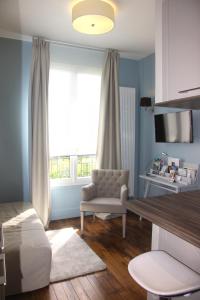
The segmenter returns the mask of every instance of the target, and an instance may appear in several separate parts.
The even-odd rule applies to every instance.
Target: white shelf
[[[174,193],[177,193],[185,191],[194,190],[199,188],[199,187],[198,183],[185,185],[180,183],[175,182],[171,182],[170,183],[169,178],[157,175],[140,175],[139,177],[147,182],[148,184],[153,185],[159,188],[164,189],[168,191],[170,191]],[[148,195],[148,192],[146,192],[145,197]]]

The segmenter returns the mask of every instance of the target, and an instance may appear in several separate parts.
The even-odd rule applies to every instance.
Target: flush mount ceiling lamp
[[[105,1],[99,0],[82,0],[74,5],[72,9],[72,21],[74,29],[82,33],[94,35],[102,34],[108,32],[112,30],[114,26],[114,7],[109,3]]]

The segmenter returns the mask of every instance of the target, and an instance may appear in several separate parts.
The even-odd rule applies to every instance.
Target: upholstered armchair
[[[82,187],[82,200],[80,204],[81,222],[81,234],[83,233],[84,221],[84,212],[103,213],[122,214],[122,232],[123,238],[125,238],[126,226],[126,208],[124,204],[127,199],[128,195],[128,185],[129,171],[125,170],[92,170],[92,183],[86,186]]]

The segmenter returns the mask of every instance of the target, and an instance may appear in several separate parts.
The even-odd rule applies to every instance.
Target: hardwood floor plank
[[[65,281],[67,282],[63,282],[62,284],[66,294],[67,294],[68,299],[73,300],[79,300],[79,298],[74,289],[73,286],[70,281]]]
[[[90,299],[82,286],[79,280],[79,278],[75,278],[71,280],[72,285],[75,291],[79,298],[79,299],[84,300],[88,300]]]
[[[103,300],[103,296],[99,292],[98,290],[94,289],[91,283],[87,277],[79,277],[79,282],[80,280],[81,284],[89,298],[92,300]]]
[[[105,278],[112,286],[116,291],[122,290],[123,288],[119,281],[117,281],[117,280],[111,273],[107,271],[106,275],[105,273]]]
[[[56,296],[58,300],[64,300],[68,299],[70,300],[67,295],[63,286],[62,282],[60,283],[54,283],[52,286]]]
[[[123,300],[122,296],[118,293],[114,293],[116,292],[109,294],[106,299],[109,300]]]
[[[105,277],[105,275],[101,275],[98,273],[96,274],[95,274],[97,279],[104,290],[106,290],[107,294],[111,294],[112,293],[117,292],[117,291]]]
[[[96,277],[95,274],[91,274],[93,275],[88,275],[87,277],[93,287],[101,296],[104,300],[108,298],[106,298],[107,292],[108,291],[105,291],[100,283]]]
[[[28,297],[29,300],[58,300],[56,296],[52,286],[50,286],[39,290],[37,294],[36,293],[32,293],[31,296],[35,298]]]
[[[117,279],[123,287],[125,290],[129,288],[130,289],[134,292],[132,293],[137,293],[140,300],[145,299],[145,293],[143,289],[138,285],[134,282],[130,275],[129,275],[127,267],[125,269],[123,263],[121,260],[120,256],[119,256],[116,254],[114,258],[113,255],[109,254],[107,254],[108,258],[107,264],[110,271]]]
[[[59,300],[56,296],[53,286],[54,285],[50,285],[49,288],[49,298],[46,300]]]

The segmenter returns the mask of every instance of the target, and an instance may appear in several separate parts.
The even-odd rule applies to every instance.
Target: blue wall
[[[52,188],[51,193],[51,198],[52,206],[51,211],[52,211],[51,215],[51,219],[54,220],[59,219],[70,218],[79,216],[80,212],[81,191],[81,186],[77,185],[72,185],[74,186],[61,186]]]
[[[178,109],[156,108],[155,109],[154,113],[153,113],[141,107],[140,112],[140,155],[139,174],[144,173],[145,170],[149,165],[154,158],[158,156],[163,152],[166,152],[169,156],[181,158],[185,161],[193,163],[200,163],[200,111],[193,111],[193,118],[194,140],[194,144],[168,143],[155,143],[154,126],[154,114],[164,113],[170,111],[178,111]],[[156,56],[152,55],[147,57],[139,62],[140,89],[140,93],[141,97],[144,96],[154,97],[155,85],[155,57]],[[140,180],[140,196],[143,196],[144,190],[144,183]],[[152,189],[152,195],[158,194],[159,190]]]
[[[140,108],[140,119],[139,134],[140,138],[139,145],[139,174],[144,173],[144,172],[150,163],[152,159],[153,153],[152,145],[153,135],[153,120],[152,116],[153,116],[152,112],[148,109]],[[151,55],[139,61],[139,69],[140,97],[149,97],[154,98],[155,92],[155,55]],[[144,192],[144,182],[139,179],[139,195],[142,196]]]
[[[15,40],[0,38],[0,201],[10,201],[29,200],[29,162],[28,139],[28,132],[29,128],[28,117],[28,89],[30,74],[31,50],[31,45],[32,44]]]

